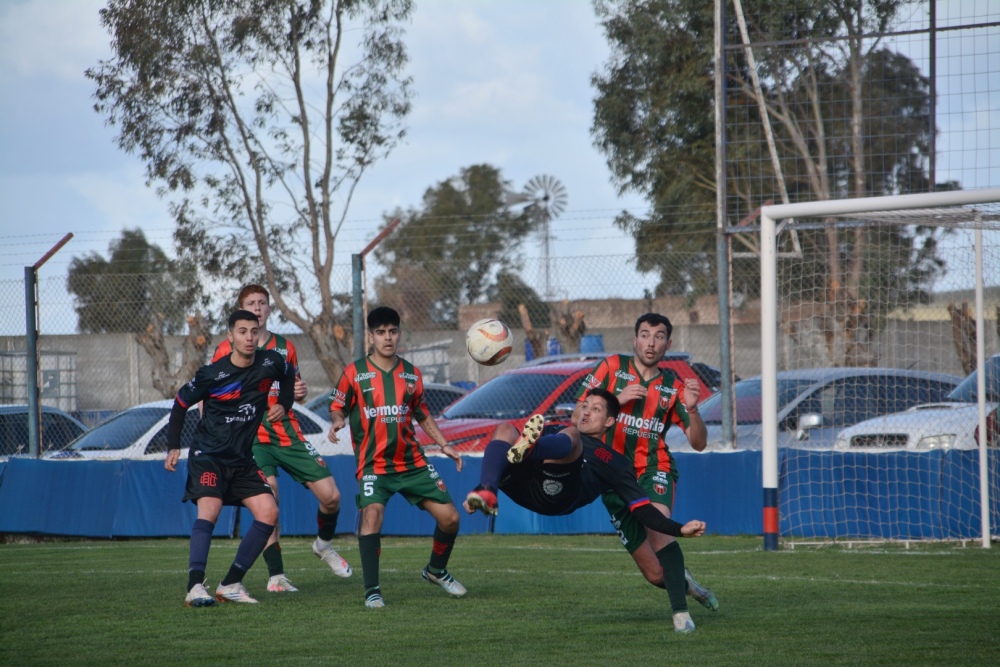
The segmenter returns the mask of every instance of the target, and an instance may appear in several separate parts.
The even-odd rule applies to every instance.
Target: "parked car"
[[[961,382],[962,378],[948,374],[884,368],[823,368],[807,370],[783,371],[777,374],[778,434],[778,447],[832,448],[838,433],[845,427],[876,416],[901,411],[918,404],[941,400]],[[734,385],[736,426],[735,430],[736,444],[739,449],[759,449],[762,445],[761,410],[762,384],[760,376],[739,381]],[[708,449],[728,449],[732,446],[722,442],[722,394],[715,394],[698,407],[708,430]],[[665,439],[672,450],[691,450],[686,437],[679,429],[670,429]]]
[[[974,371],[966,379],[940,402],[915,406],[906,411],[879,417],[861,422],[838,433],[835,445],[839,449],[860,450],[869,449],[888,450],[977,449],[979,440],[978,373]],[[1000,402],[1000,355],[996,355],[985,362],[988,446],[1000,448],[1000,417],[998,413]]]
[[[519,367],[503,373],[472,390],[443,412],[436,420],[444,436],[455,449],[461,452],[481,452],[492,438],[498,423],[506,421],[520,429],[531,415],[541,413],[546,419],[546,426],[542,433],[548,433],[567,424],[575,403],[575,396],[585,375],[607,354],[596,355],[573,354],[539,358]],[[688,355],[673,353],[667,355],[660,363],[660,368],[669,369],[682,379],[691,378],[699,379],[705,397],[711,392],[691,366]],[[422,443],[431,444],[431,439],[418,428],[417,433]]]
[[[0,405],[0,457],[16,456],[29,454],[28,418],[28,405]],[[87,431],[87,426],[69,414],[56,408],[42,405],[40,425],[41,431],[41,446],[42,452],[61,449],[78,436]]]
[[[162,400],[132,407],[121,412],[95,427],[60,450],[47,454],[45,458],[67,460],[102,459],[164,459],[167,451],[167,425],[173,400]],[[331,424],[307,408],[297,405],[293,409],[296,414],[305,438],[323,455],[351,453],[350,438],[341,437],[339,444],[330,443],[326,436]],[[192,406],[187,413],[181,436],[181,458],[186,457],[200,417],[198,406]]]
[[[432,416],[436,417],[442,413],[445,408],[467,393],[467,390],[453,385],[440,383],[424,383],[424,390],[425,399]],[[316,414],[326,416],[329,412],[332,389],[307,402],[305,406]]]

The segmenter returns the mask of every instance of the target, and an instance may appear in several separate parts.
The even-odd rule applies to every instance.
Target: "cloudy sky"
[[[357,252],[370,240],[383,214],[397,207],[419,206],[424,190],[473,163],[492,163],[519,189],[532,177],[550,173],[563,183],[570,197],[564,222],[555,221],[552,231],[564,254],[632,253],[632,242],[610,224],[621,208],[644,208],[640,198],[619,198],[609,181],[606,163],[591,144],[589,133],[593,95],[589,80],[608,53],[589,2],[582,0],[487,2],[425,0],[417,5],[406,38],[416,94],[406,142],[362,181],[338,244],[338,252]],[[93,109],[93,85],[82,72],[110,55],[109,40],[98,21],[102,0],[0,0],[0,210],[3,244],[0,254],[0,280],[22,279],[24,266],[35,262],[68,231],[76,238],[42,269],[41,277],[64,275],[71,257],[95,251],[106,255],[108,244],[125,227],[141,227],[149,239],[170,250],[172,225],[163,202],[145,187],[141,162],[115,148],[112,132]]]
[[[362,248],[375,232],[383,214],[397,207],[418,206],[425,189],[475,163],[495,164],[518,189],[534,176],[550,173],[563,183],[569,195],[567,211],[552,224],[559,255],[631,255],[634,244],[610,223],[623,207],[641,212],[646,207],[639,197],[619,198],[610,183],[604,158],[591,145],[590,129],[593,93],[589,80],[607,58],[607,47],[588,0],[419,0],[406,36],[416,94],[406,142],[362,181],[337,247],[344,257]],[[33,264],[68,231],[76,238],[41,270],[41,279],[62,279],[71,258],[95,251],[104,254],[123,228],[141,227],[151,241],[170,251],[172,227],[164,202],[145,186],[141,162],[115,148],[112,132],[92,108],[93,84],[82,75],[85,69],[110,56],[109,39],[97,20],[103,0],[0,0],[0,286],[16,291],[25,265]],[[967,188],[1000,184],[1000,48],[995,27],[970,42],[964,33],[940,33],[941,126],[951,145],[941,143],[940,178],[957,177]],[[957,22],[1000,20],[995,0],[939,0],[939,20]],[[634,274],[623,260],[617,279],[636,297],[656,279]],[[964,41],[973,44],[975,57],[955,58],[947,50]],[[945,101],[968,100],[972,106],[952,112]]]

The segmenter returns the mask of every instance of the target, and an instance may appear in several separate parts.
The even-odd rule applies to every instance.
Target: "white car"
[[[60,450],[47,453],[45,458],[67,460],[164,459],[167,451],[167,425],[173,404],[173,400],[161,400],[129,408],[96,426]],[[326,438],[331,423],[301,405],[295,405],[293,410],[297,417],[304,436],[323,456],[352,453],[349,426],[338,432],[339,443],[333,444]],[[182,450],[181,457],[185,459],[201,414],[196,406],[192,406],[187,413],[181,437]]]
[[[975,370],[941,402],[916,406],[906,411],[866,420],[839,432],[834,447],[843,450],[896,450],[977,449],[979,440],[978,384]],[[985,363],[986,385],[988,447],[1000,447],[1000,424],[998,420],[998,404],[1000,400],[1000,355],[995,355]]]

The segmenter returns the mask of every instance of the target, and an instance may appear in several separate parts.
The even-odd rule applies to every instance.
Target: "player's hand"
[[[308,386],[301,378],[297,377],[294,385],[293,396],[296,401],[302,401],[308,393]]]
[[[284,419],[286,412],[284,407],[277,403],[270,407],[267,414],[268,420],[272,423],[279,422]]]
[[[165,469],[170,472],[175,472],[177,463],[178,463],[180,455],[180,449],[174,449],[168,451],[164,464]]]
[[[332,415],[331,418],[332,425],[328,433],[328,440],[332,443],[338,443],[339,439],[336,432],[343,428],[345,424],[345,419],[339,415]]]
[[[685,408],[690,410],[696,407],[700,399],[701,387],[697,379],[691,378],[684,379],[684,388],[683,403]]]
[[[643,398],[647,395],[647,388],[639,384],[630,384],[618,394],[617,398],[621,404],[628,403]]]
[[[448,457],[455,461],[457,471],[461,472],[463,464],[461,457],[455,451],[449,443],[441,447],[441,452]]]
[[[698,520],[691,520],[682,526],[681,532],[684,537],[699,537],[703,535],[706,528],[706,523]]]

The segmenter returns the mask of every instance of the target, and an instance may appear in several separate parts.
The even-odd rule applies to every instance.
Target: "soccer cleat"
[[[539,414],[535,414],[530,417],[522,429],[521,435],[512,447],[507,451],[507,458],[510,463],[516,464],[522,462],[531,450],[535,443],[541,435],[544,422],[544,418]]]
[[[452,596],[457,598],[465,595],[468,590],[453,578],[451,574],[446,571],[436,575],[431,573],[426,566],[422,571],[422,577],[430,583],[437,584]]]
[[[204,607],[211,606],[215,603],[215,599],[208,593],[203,584],[199,583],[192,587],[185,599],[185,605],[189,607]]]
[[[249,595],[247,591],[241,582],[228,585],[219,585],[216,590],[215,595],[216,600],[220,602],[231,602],[256,604],[258,601]]]
[[[675,613],[673,616],[673,623],[675,632],[685,634],[689,634],[695,632],[695,625],[688,611]]]
[[[328,546],[324,547],[320,545],[318,539],[312,544],[312,550],[315,555],[327,563],[335,575],[344,578],[352,577],[353,571],[349,564],[331,547]]]
[[[463,506],[471,513],[478,509],[486,515],[495,516],[498,514],[498,500],[495,492],[484,486],[480,485],[470,491]]]
[[[718,611],[719,607],[719,603],[717,598],[713,591],[700,585],[693,577],[689,571],[685,567],[685,578],[687,582],[687,595],[691,597],[703,606],[711,611]]]
[[[366,598],[365,603],[365,607],[374,609],[379,608],[385,608],[385,603],[382,597],[379,593],[373,593]]]
[[[296,592],[299,590],[282,574],[270,577],[267,584],[267,591],[272,593],[289,592]]]

